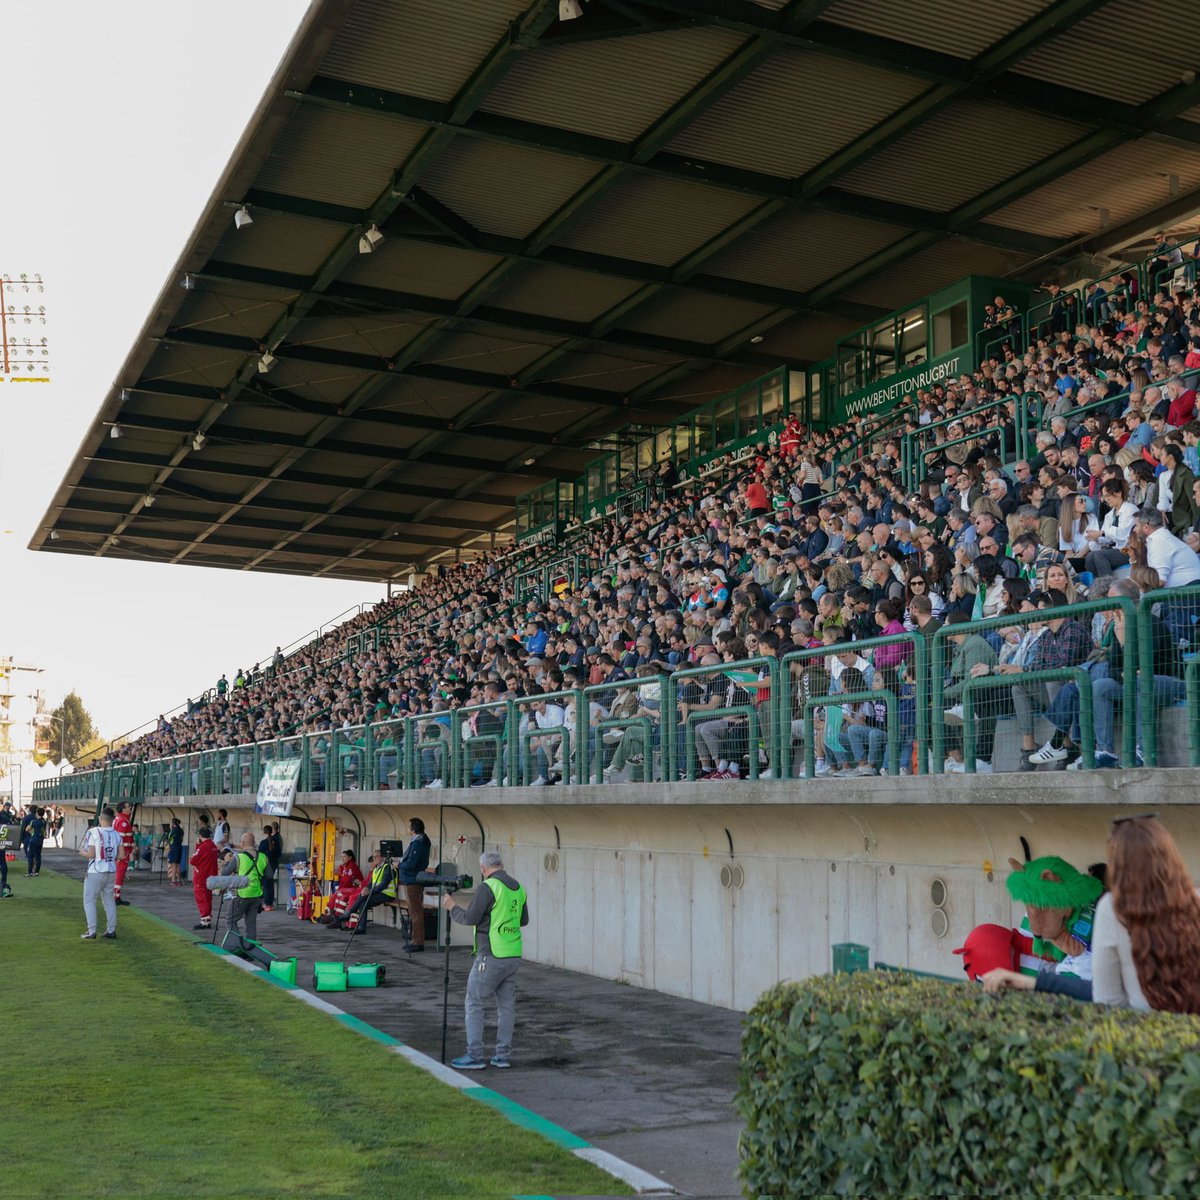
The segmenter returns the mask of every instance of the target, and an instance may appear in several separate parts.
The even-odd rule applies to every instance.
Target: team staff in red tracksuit
[[[212,894],[207,885],[208,878],[218,874],[218,850],[212,838],[212,830],[207,826],[200,826],[198,830],[198,842],[189,862],[192,871],[193,891],[200,917],[200,922],[193,926],[194,929],[211,929]]]
[[[127,802],[121,801],[116,806],[116,815],[113,822],[113,830],[120,835],[121,841],[116,868],[114,891],[115,902],[119,905],[127,905],[131,902],[122,899],[122,887],[135,850],[135,840]]]

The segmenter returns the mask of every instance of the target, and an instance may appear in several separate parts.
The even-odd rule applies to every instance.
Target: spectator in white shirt
[[[1147,565],[1157,572],[1163,588],[1171,589],[1200,584],[1200,556],[1166,528],[1163,514],[1156,509],[1144,507],[1137,516],[1137,529],[1145,544]],[[1176,644],[1184,648],[1191,648],[1195,627],[1195,614],[1200,611],[1200,596],[1182,596],[1177,600],[1171,600],[1163,605],[1162,616]]]
[[[1085,569],[1098,578],[1127,565],[1129,560],[1125,550],[1137,516],[1137,509],[1128,499],[1128,487],[1122,478],[1105,480],[1101,489],[1103,503],[1109,510],[1098,530],[1087,530],[1084,535],[1091,548],[1085,559]]]
[[[1137,515],[1138,531],[1145,541],[1147,564],[1156,571],[1165,589],[1200,583],[1200,556],[1182,541],[1165,528],[1163,514],[1156,509],[1143,508]]]

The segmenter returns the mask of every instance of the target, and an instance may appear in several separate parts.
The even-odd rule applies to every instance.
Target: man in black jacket
[[[412,818],[409,823],[410,841],[397,867],[399,881],[405,890],[406,901],[411,923],[410,941],[403,946],[407,953],[423,952],[425,945],[424,899],[424,885],[417,882],[417,876],[426,871],[430,862],[431,845],[422,819]]]

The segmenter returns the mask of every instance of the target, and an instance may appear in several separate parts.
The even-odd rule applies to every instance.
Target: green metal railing
[[[537,738],[562,738],[563,776],[601,784],[609,746],[602,734],[614,729],[635,737],[643,761],[633,773],[638,782],[696,778],[695,727],[705,721],[731,719],[744,724],[747,778],[759,777],[761,748],[778,779],[793,778],[793,720],[803,721],[806,779],[813,776],[815,711],[832,704],[881,702],[887,707],[886,756],[892,770],[904,765],[915,746],[917,771],[941,772],[945,748],[946,639],[1065,617],[1089,619],[1096,613],[1124,612],[1126,630],[1120,698],[1122,713],[1121,759],[1126,767],[1136,765],[1138,688],[1142,688],[1143,750],[1147,767],[1158,763],[1162,730],[1154,719],[1153,608],[1173,604],[1178,611],[1172,627],[1186,634],[1171,671],[1183,690],[1188,719],[1187,760],[1200,767],[1200,656],[1193,651],[1197,629],[1190,614],[1200,611],[1199,586],[1150,592],[1137,606],[1124,596],[944,627],[930,641],[917,632],[851,643],[854,654],[876,658],[881,647],[907,647],[903,680],[890,665],[885,685],[851,697],[822,688],[820,695],[798,693],[798,673],[832,653],[827,646],[791,652],[782,661],[767,657],[681,670],[670,676],[648,676],[515,700],[511,698],[445,712],[390,719],[350,729],[327,730],[135,763],[113,763],[34,784],[35,801],[92,807],[119,799],[189,798],[253,792],[267,763],[288,757],[301,760],[300,791],[316,793],[391,788],[414,790],[434,779],[456,788],[490,781],[474,764],[484,761],[498,786],[526,783],[532,767],[531,742]],[[1073,683],[1079,690],[1080,747],[1085,768],[1095,764],[1093,677],[1084,664],[1011,674],[993,673],[962,681],[963,745],[967,771],[972,771],[982,721],[995,719],[984,697],[1014,684]],[[750,702],[681,714],[679,697],[689,680],[702,681],[734,673]],[[574,722],[542,730],[531,724],[519,734],[521,710],[540,700],[572,707]],[[587,717],[595,703],[606,713],[613,696],[657,684],[658,710],[643,704],[627,715]],[[484,711],[504,716],[498,728],[471,736],[468,721]],[[912,720],[903,717],[907,696],[912,702]]]
[[[1132,601],[1125,597],[1110,597],[1057,608],[1037,610],[1033,612],[1002,616],[942,627],[934,635],[931,651],[930,671],[931,675],[930,710],[934,717],[931,742],[931,773],[943,773],[945,752],[945,709],[946,676],[951,656],[946,653],[949,637],[985,633],[1006,628],[1021,628],[1062,618],[1090,618],[1094,613],[1122,611],[1125,615],[1127,629],[1137,629],[1136,609]],[[1132,713],[1136,710],[1137,656],[1136,640],[1127,636],[1122,686],[1124,712]],[[1122,761],[1125,766],[1134,766],[1136,753],[1135,721],[1125,720],[1122,731]],[[999,675],[1003,682],[1013,685],[1024,682],[1036,682],[1037,671]],[[966,715],[966,705],[964,696],[964,723]],[[1081,689],[1081,725],[1083,696]]]

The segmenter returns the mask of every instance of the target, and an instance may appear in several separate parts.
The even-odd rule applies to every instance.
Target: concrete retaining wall
[[[1200,772],[1189,769],[1041,774],[1035,776],[936,777],[889,780],[565,787],[426,792],[349,792],[340,797],[309,793],[298,798],[297,815],[334,819],[347,831],[340,844],[365,852],[381,838],[405,838],[408,817],[421,816],[438,852],[440,803],[442,858],[476,876],[480,848],[497,849],[530,893],[532,916],[525,953],[533,959],[722,1006],[744,1009],[772,982],[830,970],[832,943],[866,943],[874,958],[952,976],[961,968],[951,951],[976,923],[1013,920],[1014,911],[1003,885],[1009,856],[1023,858],[1022,835],[1035,856],[1057,852],[1081,867],[1103,858],[1109,819],[1122,812],[1160,810],[1189,861],[1200,868]],[[199,812],[217,810],[211,798],[202,801],[154,800],[138,813],[143,822],[181,816],[190,842]],[[260,826],[247,795],[221,797],[236,834]],[[306,846],[306,826],[284,821],[287,849]],[[80,817],[68,829],[68,844],[84,827]]]

